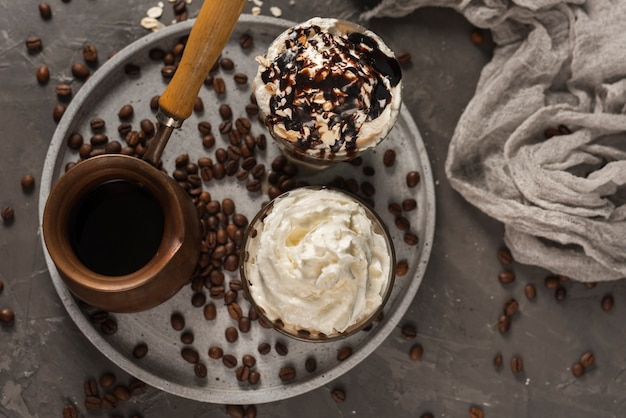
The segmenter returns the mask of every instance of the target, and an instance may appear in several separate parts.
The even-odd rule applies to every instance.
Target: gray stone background
[[[518,280],[503,287],[496,278],[502,268],[495,255],[502,242],[502,226],[463,201],[450,187],[443,172],[448,143],[462,110],[471,97],[482,67],[491,57],[489,38],[480,47],[471,42],[472,27],[460,15],[445,9],[422,9],[402,19],[375,19],[364,24],[380,34],[394,50],[411,52],[412,62],[405,70],[404,101],[422,133],[433,169],[437,198],[437,221],[433,253],[420,290],[397,330],[372,355],[348,373],[325,386],[301,396],[283,401],[258,405],[258,417],[418,417],[427,411],[438,417],[468,417],[471,405],[481,406],[487,417],[626,417],[625,333],[621,318],[626,287],[623,281],[604,283],[590,289],[571,281],[564,284],[568,292],[566,301],[556,302],[553,292],[542,286],[548,272],[527,266],[513,265]],[[0,417],[60,417],[64,404],[75,402],[82,415],[99,417],[120,416],[167,417],[226,416],[224,406],[195,402],[152,389],[113,410],[87,414],[83,405],[83,381],[112,370],[123,383],[130,378],[85,338],[66,313],[52,285],[42,253],[38,228],[37,191],[24,195],[19,184],[23,174],[32,173],[38,180],[55,126],[50,113],[57,102],[53,86],[62,81],[58,73],[45,88],[35,82],[35,72],[40,63],[67,70],[87,41],[96,44],[102,57],[121,48],[148,33],[138,23],[156,0],[49,0],[55,16],[49,21],[41,20],[34,0],[0,0],[0,203],[15,208],[15,223],[0,226],[0,278],[6,283],[0,297],[0,306],[15,310],[15,324],[0,327]],[[319,0],[265,0],[261,14],[270,15],[270,6],[278,6],[286,19],[301,21],[316,15],[340,17],[356,21],[367,2]],[[512,296],[521,304],[508,335],[499,334],[496,322],[505,301]],[[574,378],[569,368],[586,350],[594,351],[597,364],[580,379]],[[42,36],[45,50],[39,55],[27,54],[23,39],[31,35]],[[508,365],[512,355],[523,356],[525,372],[515,377]],[[415,324],[419,334],[414,341],[403,340],[400,325]],[[424,356],[418,363],[410,360],[407,353],[414,342],[424,346]],[[528,281],[537,284],[538,298],[530,303],[522,292]],[[611,312],[602,311],[599,300],[610,292],[617,303]],[[346,390],[346,402],[335,403],[329,392],[337,387]],[[497,351],[503,354],[504,366],[496,371],[491,362]],[[169,24],[174,16],[166,0],[162,22]],[[188,7],[191,17],[199,10],[201,0],[194,0]],[[244,11],[249,13],[254,4],[248,3]]]

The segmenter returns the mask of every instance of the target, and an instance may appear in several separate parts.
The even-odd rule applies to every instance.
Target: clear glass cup
[[[395,277],[395,252],[391,238],[382,220],[368,205],[359,198],[347,192],[323,186],[306,186],[282,194],[268,204],[253,218],[245,234],[240,261],[240,272],[246,298],[259,314],[260,320],[289,337],[309,342],[332,341],[349,336],[370,325],[381,312],[393,288]],[[376,239],[377,249],[371,252],[379,255],[371,260],[381,260],[381,265],[387,264],[387,271],[375,261],[368,265],[367,275],[357,275],[351,280],[368,280],[366,288],[376,289],[370,295],[375,301],[353,318],[353,322],[343,322],[340,332],[334,327],[331,332],[314,329],[310,324],[302,325],[302,312],[311,317],[327,318],[328,314],[324,306],[334,299],[347,304],[358,298],[350,285],[338,281],[329,286],[329,281],[314,285],[312,281],[319,280],[318,276],[311,277],[308,261],[290,259],[290,263],[295,266],[293,270],[288,266],[276,275],[266,275],[279,280],[269,280],[264,274],[263,257],[259,257],[262,245],[266,246],[264,251],[283,253],[286,249],[282,244],[294,245],[294,241],[307,243],[316,238],[312,229],[307,231],[301,217],[291,218],[294,212],[305,212],[314,219],[317,215],[308,202],[315,201],[328,202],[322,193],[333,193],[340,199],[358,205],[359,221],[352,217],[350,222],[362,222],[361,213],[370,222],[358,224],[367,226]],[[267,247],[274,235],[266,231],[268,218],[283,199],[289,204],[292,210],[278,212],[287,215],[278,222],[281,231],[287,224],[294,227],[287,231],[286,241]],[[287,300],[272,302],[267,297],[269,291],[274,299],[277,294],[283,294]],[[337,255],[330,248],[327,253],[322,252],[322,258],[330,260]],[[331,291],[329,299],[320,295],[320,306],[315,306],[317,294]],[[319,240],[315,241],[318,249],[320,243],[334,245],[333,239]],[[284,304],[299,307],[295,314],[283,308]],[[286,256],[269,261],[276,265],[290,258]],[[293,201],[294,192],[300,198],[305,195],[308,200]],[[334,272],[335,266],[332,260],[324,266]],[[269,306],[274,303],[278,306]]]
[[[328,18],[314,18],[286,30],[273,41],[264,57],[257,58],[260,64],[253,86],[259,108],[271,135],[284,154],[293,161],[310,169],[319,170],[340,162],[349,161],[374,148],[387,136],[396,122],[401,106],[402,76],[400,67],[393,52],[378,35],[360,25],[344,20]]]

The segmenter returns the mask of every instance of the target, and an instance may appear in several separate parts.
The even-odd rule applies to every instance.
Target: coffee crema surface
[[[345,193],[330,189],[300,188],[287,193],[276,199],[270,212],[253,225],[254,231],[246,249],[249,257],[245,267],[249,290],[255,304],[262,309],[266,317],[272,321],[280,320],[286,329],[293,333],[300,331],[319,332],[328,335],[339,333],[370,318],[382,304],[389,284],[393,258],[382,230],[375,225],[362,204]]]
[[[362,151],[376,146],[392,128],[397,118],[401,103],[401,71],[394,54],[376,34],[348,22],[327,18],[313,18],[284,32],[270,46],[265,56],[256,58],[260,65],[254,81],[254,89],[257,101],[266,118],[266,123],[275,139],[286,141],[298,151],[312,157],[322,160],[343,160],[355,157]]]

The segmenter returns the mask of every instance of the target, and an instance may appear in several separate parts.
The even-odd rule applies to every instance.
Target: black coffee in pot
[[[69,226],[69,235],[71,244],[77,256],[86,267],[97,273],[108,276],[121,276],[135,272],[147,264],[156,253],[161,242],[164,229],[164,215],[160,204],[152,193],[137,183],[123,180],[115,180],[104,183],[86,194],[73,212]]]

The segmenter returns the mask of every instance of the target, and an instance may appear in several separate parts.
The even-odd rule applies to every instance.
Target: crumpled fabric
[[[386,16],[400,17],[422,6],[450,7],[461,13],[475,26],[491,30],[496,47],[492,61],[483,69],[474,96],[460,118],[449,147],[446,163],[446,174],[451,184],[466,200],[505,225],[504,241],[518,262],[539,266],[580,281],[605,281],[626,278],[626,1],[613,0],[564,1],[552,0],[383,0],[377,7],[364,14],[363,18]]]

